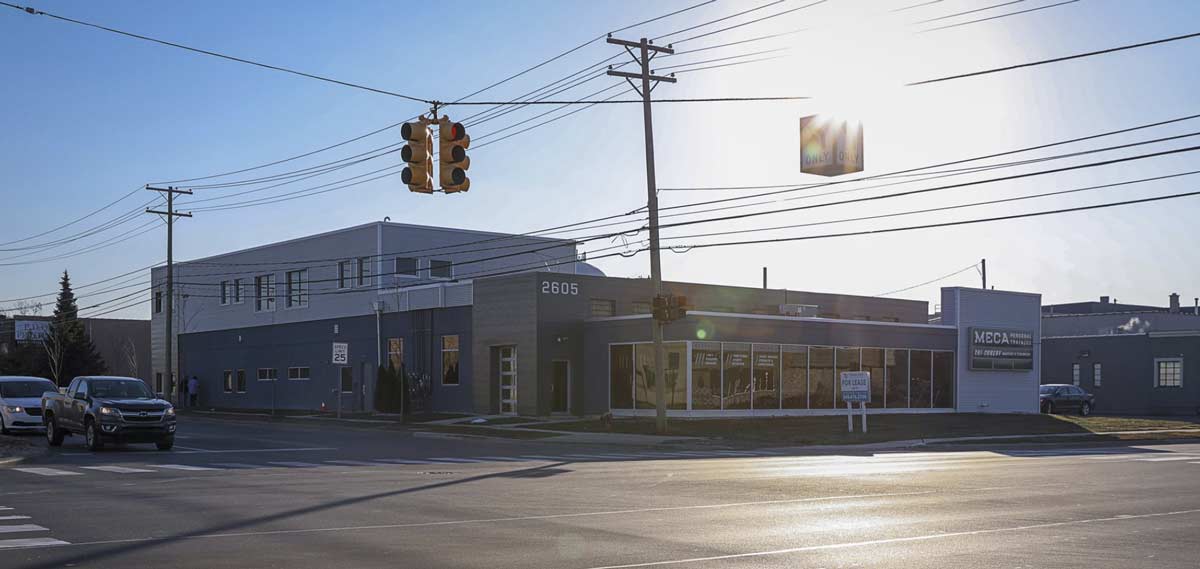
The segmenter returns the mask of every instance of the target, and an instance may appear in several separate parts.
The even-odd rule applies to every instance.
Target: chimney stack
[[[1180,312],[1180,295],[1177,293],[1171,293],[1169,297],[1170,301],[1169,308],[1169,312],[1174,313]]]
[[[1108,304],[1111,297],[1107,296],[1101,296],[1100,299],[1100,303],[1103,304]]]

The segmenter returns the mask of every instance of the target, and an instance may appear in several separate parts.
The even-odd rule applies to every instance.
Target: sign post
[[[349,359],[348,355],[349,347],[348,343],[342,342],[332,342],[332,356],[331,361],[334,366],[345,366],[349,365]],[[342,400],[343,396],[341,382],[341,367],[334,367],[339,375],[335,379],[335,386],[333,390],[334,396],[337,401],[337,418],[340,419],[342,414]]]
[[[862,418],[862,432],[867,433],[866,403],[870,402],[870,372],[840,372],[840,382],[842,397],[847,406],[848,432],[853,432],[853,402],[860,403]]]

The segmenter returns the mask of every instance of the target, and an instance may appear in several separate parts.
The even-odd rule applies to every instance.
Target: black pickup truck
[[[166,401],[156,398],[143,381],[133,378],[105,376],[86,376],[75,378],[63,393],[48,392],[42,396],[43,418],[48,442],[52,446],[60,446],[65,436],[72,434],[84,434],[88,450],[100,450],[107,441],[122,442],[154,442],[159,450],[169,450],[173,446],[176,427],[175,409]]]

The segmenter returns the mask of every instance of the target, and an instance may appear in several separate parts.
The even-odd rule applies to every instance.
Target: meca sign
[[[861,124],[814,115],[800,118],[801,172],[824,176],[834,176],[864,171],[863,138],[863,130]]]
[[[1029,331],[985,328],[970,328],[969,369],[979,371],[1029,371],[1033,369],[1033,333]]]

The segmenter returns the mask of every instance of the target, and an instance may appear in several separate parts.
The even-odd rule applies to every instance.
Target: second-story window
[[[337,278],[337,289],[345,289],[351,287],[352,277],[352,262],[349,260],[339,261],[337,269],[338,273]]]
[[[632,314],[647,314],[652,313],[652,306],[651,302],[645,301],[634,301],[632,304]]]
[[[273,311],[275,308],[275,274],[255,276],[255,311]]]
[[[161,313],[163,309],[163,302],[162,304],[163,293],[160,291],[155,291],[154,296],[154,313]]]
[[[220,281],[220,305],[225,305],[229,304],[230,298],[230,281]]]
[[[308,305],[307,269],[291,271],[286,273],[286,307],[290,308],[303,307]]]
[[[239,278],[232,281],[232,302],[235,304],[243,304],[243,279]]]
[[[361,257],[357,259],[357,265],[356,286],[369,286],[372,273],[370,257]]]
[[[453,274],[453,264],[449,261],[444,260],[430,259],[429,272],[431,278],[446,279],[452,278]]]
[[[395,275],[403,277],[418,277],[418,262],[416,258],[404,257],[397,257],[395,260]]]

